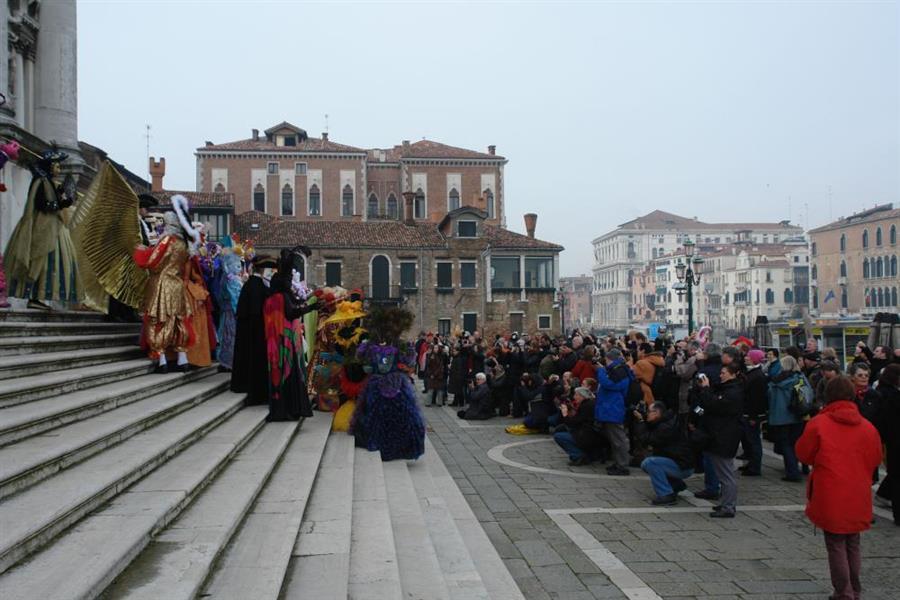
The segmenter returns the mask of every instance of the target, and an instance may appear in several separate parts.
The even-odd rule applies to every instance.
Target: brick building
[[[579,275],[581,276],[560,278],[560,293],[562,298],[564,327],[567,331],[577,328],[590,329],[591,323],[591,298],[593,277],[587,275]]]
[[[149,157],[149,169],[151,176],[151,193],[159,202],[159,207],[155,210],[162,211],[171,210],[171,197],[177,194],[181,194],[187,198],[191,209],[191,221],[203,223],[208,240],[219,241],[232,232],[234,226],[235,198],[233,193],[224,191],[200,192],[173,190],[165,190],[163,184],[166,166],[165,158],[161,158],[157,161],[154,157]]]
[[[480,209],[486,214],[485,223],[494,226],[505,226],[503,168],[507,161],[490,146],[484,153],[425,140],[411,143],[407,141],[387,149],[365,149],[334,142],[324,132],[320,138],[310,138],[305,130],[283,121],[261,133],[254,128],[250,138],[221,144],[209,142],[196,150],[197,170],[197,190],[201,192],[230,192],[234,194],[236,215],[252,210],[291,220],[309,221],[338,220],[344,221],[399,220],[403,218],[403,191],[414,191],[414,219],[418,222],[439,223],[447,213],[465,205]]]
[[[324,221],[277,217],[257,211],[246,212],[235,217],[236,229],[244,239],[253,239],[258,252],[269,253],[300,243],[312,248],[312,255],[306,262],[304,276],[311,285],[338,285],[350,289],[361,288],[372,302],[403,304],[415,314],[414,328],[447,333],[457,330],[481,330],[487,335],[507,331],[560,331],[559,312],[556,296],[561,246],[536,239],[534,235],[535,215],[526,215],[527,235],[517,234],[493,224],[486,211],[464,206],[446,213],[437,224],[413,218],[415,208],[411,197],[402,220],[353,220]]]

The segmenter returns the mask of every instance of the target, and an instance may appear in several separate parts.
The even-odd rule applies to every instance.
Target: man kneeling
[[[469,404],[467,408],[458,412],[458,418],[470,420],[483,420],[488,419],[494,416],[494,410],[492,401],[490,395],[490,390],[486,382],[487,379],[484,373],[480,372],[475,375],[474,386],[470,391]]]
[[[656,496],[651,503],[655,505],[671,505],[677,503],[677,494],[687,488],[683,480],[693,474],[694,453],[674,413],[666,408],[665,403],[657,401],[650,404],[645,418],[639,411],[634,411],[636,435],[644,445],[651,447],[651,455],[642,461],[641,469],[649,475]]]

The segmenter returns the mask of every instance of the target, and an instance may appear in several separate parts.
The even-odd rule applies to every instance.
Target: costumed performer
[[[0,146],[0,171],[9,160],[18,161],[18,151],[20,147],[18,143],[14,141],[10,141]],[[7,282],[5,272],[3,255],[0,253],[0,308],[8,308],[10,304],[7,299]],[[6,186],[0,182],[0,192],[6,192]]]
[[[41,300],[51,300],[77,302],[79,297],[76,251],[67,226],[72,211],[68,210],[74,203],[76,195],[74,179],[69,174],[60,186],[55,181],[60,172],[60,163],[67,159],[68,155],[57,150],[51,150],[43,153],[40,159],[30,165],[33,176],[29,189],[24,212],[11,236],[5,252],[5,260],[9,284],[8,296],[28,298],[28,308],[44,310],[51,308]]]
[[[192,254],[186,266],[184,284],[191,303],[191,321],[195,336],[195,342],[187,350],[188,363],[196,367],[206,367],[212,364],[212,353],[216,347],[216,334],[212,316],[212,301],[203,276],[199,256]]]
[[[300,252],[309,256],[310,252],[302,246],[289,250],[282,250],[277,273],[272,278],[269,297],[265,301],[264,316],[269,382],[268,404],[270,409],[266,421],[287,421],[313,416],[307,388],[302,343],[302,316],[308,312],[316,310],[316,304],[306,304],[307,297],[301,296],[303,287],[295,286],[299,272],[296,263],[304,261]]]
[[[184,283],[186,267],[189,259],[188,239],[199,243],[199,236],[187,220],[187,199],[179,194],[171,198],[174,211],[164,213],[164,233],[155,247],[138,246],[134,254],[135,261],[140,267],[151,271],[147,283],[143,308],[144,320],[143,335],[152,358],[158,360],[156,373],[169,373],[166,351],[177,352],[177,370],[183,372],[188,370],[187,349],[196,341],[191,321],[192,303]]]
[[[265,330],[263,316],[265,302],[269,295],[269,282],[263,277],[267,270],[272,270],[277,266],[277,262],[269,256],[257,255],[252,264],[253,272],[241,289],[236,309],[236,327],[231,382],[231,390],[238,393],[247,393],[246,405],[265,405],[268,401],[268,377]]]
[[[230,372],[233,368],[236,321],[235,316],[243,282],[241,277],[242,269],[241,259],[235,251],[230,237],[226,237],[224,243],[224,249],[219,261],[218,280],[216,291],[220,311],[218,331],[218,352],[217,357],[220,372]]]

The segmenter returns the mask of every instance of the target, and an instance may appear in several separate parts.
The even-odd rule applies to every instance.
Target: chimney
[[[414,201],[415,193],[411,191],[407,191],[402,193],[405,203],[404,220],[407,225],[415,225],[414,212]]]
[[[492,155],[492,156],[496,154],[496,146],[494,145],[489,145],[488,148],[488,154]]]
[[[259,130],[255,128],[253,129],[252,130],[252,140],[254,141],[258,141],[259,139]]]
[[[322,142],[323,141],[328,141],[328,132],[323,132],[321,135]]]
[[[154,157],[149,157],[149,170],[151,177],[151,192],[159,192],[163,191],[163,180],[166,168],[165,165],[165,158],[161,157],[159,161],[155,161]]]
[[[212,141],[207,140],[206,142],[205,140],[205,145],[206,147],[210,147],[214,145]]]
[[[535,238],[535,233],[536,223],[538,215],[534,213],[528,213],[524,215],[526,231],[529,238]]]
[[[402,145],[404,149],[408,149],[410,145],[410,141],[408,140],[403,140],[402,143]]]

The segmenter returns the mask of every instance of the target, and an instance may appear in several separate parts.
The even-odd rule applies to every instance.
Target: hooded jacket
[[[625,398],[630,384],[634,376],[630,369],[620,359],[612,362],[606,367],[599,367],[596,371],[596,378],[598,382],[598,390],[595,408],[595,420],[599,422],[624,424],[625,410]]]
[[[861,415],[858,407],[852,400],[839,400],[826,405],[817,416],[808,422],[803,433],[795,445],[797,456],[800,461],[813,467],[807,483],[807,501],[806,514],[812,523],[827,532],[841,534],[853,534],[869,529],[872,517],[872,473],[882,460],[881,439],[875,427]]]
[[[655,400],[651,386],[657,369],[661,369],[665,367],[665,361],[661,353],[657,352],[653,352],[644,356],[634,366],[635,377],[640,381],[644,402],[649,405]],[[660,401],[665,401],[665,398],[659,398]]]

